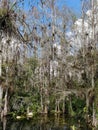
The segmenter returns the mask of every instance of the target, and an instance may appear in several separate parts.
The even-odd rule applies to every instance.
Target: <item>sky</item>
[[[81,0],[65,0],[66,3],[71,9],[74,9],[78,14],[80,12],[81,8]],[[64,1],[64,0],[63,0],[63,1]]]
[[[80,14],[81,12],[81,0],[57,0],[58,6],[63,6],[64,4],[71,8],[73,10],[77,13]],[[29,0],[31,1],[36,5],[39,0]],[[25,7],[28,8],[28,4],[27,0],[25,0],[25,4],[26,2]]]
[[[74,10],[77,15],[80,15],[81,13],[81,0],[58,0],[58,5],[61,6],[59,5],[63,6],[65,4],[66,5],[73,10]]]

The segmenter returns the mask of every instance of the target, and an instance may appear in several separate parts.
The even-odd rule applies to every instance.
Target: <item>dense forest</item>
[[[29,1],[21,0],[0,0],[0,107],[1,119],[5,116],[11,116],[14,118],[22,118],[35,116],[37,114],[61,114],[65,114],[69,116],[75,116],[80,118],[84,118],[87,122],[94,126],[98,124],[98,70],[98,0],[81,0],[81,16],[78,17],[74,11],[69,8],[66,4],[61,7],[58,4],[58,0],[41,0],[37,1],[27,0]]]

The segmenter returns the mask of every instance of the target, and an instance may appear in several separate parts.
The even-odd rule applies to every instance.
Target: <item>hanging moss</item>
[[[7,15],[7,11],[8,12],[6,8],[0,8],[0,18],[1,18]]]

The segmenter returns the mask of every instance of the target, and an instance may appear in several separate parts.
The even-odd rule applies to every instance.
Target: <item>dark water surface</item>
[[[43,116],[39,116],[35,117],[32,119],[17,120],[13,120],[9,118],[4,118],[2,122],[0,122],[0,130],[95,130],[95,129],[88,127],[88,126],[85,121],[81,119],[67,118],[63,116],[58,116],[58,115],[56,116],[49,116],[51,117]]]

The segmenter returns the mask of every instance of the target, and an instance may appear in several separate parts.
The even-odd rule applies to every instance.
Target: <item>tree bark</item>
[[[7,114],[7,109],[8,99],[7,101],[8,93],[8,89],[7,89],[5,94],[4,101],[4,108],[3,112],[4,110],[3,115],[6,116]]]
[[[63,113],[65,113],[65,100],[63,100]]]
[[[3,91],[2,85],[0,85],[0,114],[2,110],[2,103]]]

